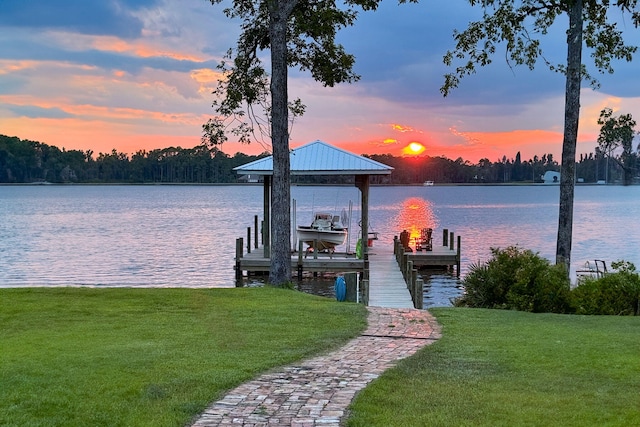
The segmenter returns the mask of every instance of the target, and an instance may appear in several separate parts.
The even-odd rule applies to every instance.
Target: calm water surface
[[[255,215],[262,217],[262,186],[55,186],[0,186],[0,286],[79,286],[234,287],[233,261],[236,238],[244,236]],[[443,227],[462,236],[462,274],[471,263],[487,260],[491,248],[515,245],[534,250],[552,261],[555,257],[559,188],[555,186],[435,186],[430,187],[372,187],[370,200],[370,229],[379,233],[380,239],[375,245],[391,245],[395,235],[406,229],[415,235],[424,227],[433,227],[436,243],[440,243]],[[587,260],[604,259],[607,263],[624,258],[640,266],[640,228],[635,225],[640,217],[640,186],[581,186],[576,188],[574,214],[573,271]],[[292,196],[296,202],[295,220],[302,225],[310,222],[313,212],[320,210],[339,214],[353,202],[352,230],[358,230],[360,193],[353,187],[292,187]],[[433,274],[424,305],[447,305],[450,297],[459,294],[458,282],[447,274]],[[354,248],[356,238],[353,234],[349,246]],[[305,286],[316,287],[311,279]]]

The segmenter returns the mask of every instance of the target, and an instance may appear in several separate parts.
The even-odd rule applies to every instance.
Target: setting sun
[[[403,154],[408,155],[418,155],[425,151],[425,147],[420,143],[416,142],[410,142],[403,150]]]

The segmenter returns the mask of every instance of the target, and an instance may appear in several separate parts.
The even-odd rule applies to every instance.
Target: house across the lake
[[[560,182],[560,172],[554,171],[546,171],[544,175],[542,177],[544,184],[559,184]]]

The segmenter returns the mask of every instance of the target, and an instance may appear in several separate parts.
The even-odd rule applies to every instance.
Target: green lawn
[[[349,426],[596,426],[640,426],[640,317],[582,316],[525,313],[512,311],[450,308],[431,310],[443,326],[443,338],[385,373],[361,393],[353,404]]]
[[[32,288],[28,289],[0,289],[0,426],[182,426],[228,389],[253,377],[258,373],[340,345],[364,329],[367,311],[360,305],[341,303],[293,291],[270,288],[199,290],[187,289],[136,289]]]

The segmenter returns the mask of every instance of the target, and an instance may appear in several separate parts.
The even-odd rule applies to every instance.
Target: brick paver
[[[232,390],[225,397],[211,405],[194,423],[193,427],[224,426],[262,426],[285,425],[302,427],[311,426],[325,426],[338,427],[356,393],[401,359],[411,355],[421,348],[440,338],[441,330],[435,318],[425,310],[368,307],[368,326],[365,332],[336,351],[301,362],[261,376]]]

